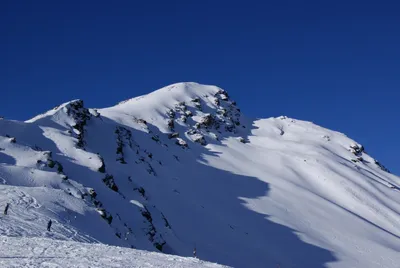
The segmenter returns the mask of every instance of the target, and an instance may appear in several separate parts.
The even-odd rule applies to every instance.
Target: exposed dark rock
[[[154,245],[158,250],[162,252],[163,247],[166,243],[165,240],[164,242],[160,244],[161,243],[156,242],[155,244],[154,242]]]
[[[114,177],[112,175],[108,174],[105,174],[107,175],[103,178],[103,182],[112,190],[116,192],[118,192],[118,188],[116,184],[115,185]]]
[[[356,143],[350,145],[350,150],[354,155],[359,156],[364,152],[364,147],[362,145],[354,144]]]
[[[182,122],[186,123],[187,121],[187,116],[185,115],[181,115],[180,119],[181,119]]]
[[[200,103],[200,99],[201,98],[197,97],[193,99],[192,98],[191,102],[196,103]]]
[[[141,194],[141,196],[146,199],[147,199],[145,192],[145,189],[142,187],[138,187],[140,188],[135,188],[132,190],[137,191]]]
[[[98,156],[101,162],[101,166],[98,168],[98,172],[103,173],[105,173],[105,163],[103,158],[98,154]]]
[[[180,111],[182,112],[186,111],[187,107],[186,108],[186,103],[184,102],[179,102],[179,103],[175,105],[175,109],[176,111]]]
[[[229,98],[227,94],[220,94],[221,99],[225,101],[229,100]]]
[[[146,170],[148,173],[154,176],[158,176],[157,175],[155,171],[151,165],[152,164],[147,163],[148,168]]]
[[[57,167],[58,165],[57,170],[58,173],[63,173],[63,165],[62,167],[61,163],[57,162]]]
[[[235,128],[235,126],[234,125],[230,123],[226,123],[225,126],[225,130],[229,132],[234,132]]]
[[[202,108],[201,103],[197,103],[196,101],[195,106],[198,110],[202,111]]]
[[[203,135],[197,135],[193,140],[198,143],[199,143],[204,146],[204,145],[208,144],[207,143]]]
[[[185,147],[188,147],[188,144],[183,139],[179,138],[177,138],[175,142],[177,145],[187,148]]]
[[[47,162],[47,166],[50,168],[54,168],[56,164],[56,162],[51,159],[48,159]]]
[[[189,135],[193,135],[199,132],[195,129],[189,129],[189,130],[185,132]]]
[[[97,210],[103,219],[104,219],[109,223],[107,224],[111,224],[113,219],[113,216],[107,212],[104,208],[97,208]]]
[[[246,143],[246,141],[243,137],[239,137],[238,140],[242,143]]]
[[[390,171],[383,165],[378,161],[376,160],[374,160],[375,164],[378,165],[379,168],[386,172],[390,173]]]
[[[97,194],[94,189],[90,188],[88,191],[89,195],[93,198],[96,198]]]
[[[161,213],[161,215],[164,221],[165,227],[169,228],[170,230],[171,228],[171,226],[163,213]]]
[[[142,124],[147,125],[147,121],[143,119],[137,119],[137,122]]]
[[[326,135],[324,135],[323,138],[328,141],[330,141],[330,136]]]
[[[214,96],[224,95],[228,97],[229,97],[229,96],[228,92],[222,89],[221,89],[217,92],[216,92]]]
[[[154,135],[154,137],[153,135],[151,139],[157,142],[160,142],[159,136],[158,135]]]
[[[174,124],[174,120],[170,119],[167,121],[168,128],[172,130],[174,129],[175,125]]]
[[[172,133],[168,134],[168,138],[170,139],[179,137],[179,133],[177,132]]]
[[[176,114],[175,115],[175,111],[171,109],[167,111],[167,114],[170,119],[174,119]]]
[[[224,108],[217,110],[217,113],[223,116],[227,116],[228,113],[226,109]]]
[[[206,114],[208,115],[203,116],[201,120],[201,125],[205,126],[206,127],[210,127],[214,124],[215,120],[215,118],[210,114]]]
[[[84,128],[87,123],[90,119],[92,115],[87,108],[84,107],[84,104],[82,100],[77,100],[70,103],[65,107],[67,115],[71,117],[74,121],[75,123],[72,127],[77,135],[77,140],[78,138],[77,146],[82,149],[85,145],[84,136],[85,131]]]

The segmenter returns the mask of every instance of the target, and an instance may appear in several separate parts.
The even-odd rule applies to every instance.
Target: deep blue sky
[[[149,92],[166,85],[182,81],[194,81],[207,84],[215,84],[229,91],[247,116],[266,117],[284,115],[313,122],[345,133],[364,145],[367,151],[394,172],[400,174],[398,153],[400,148],[400,7],[399,1],[367,3],[368,1],[91,1],[20,1],[6,0],[0,2],[0,88],[1,94],[0,115],[13,119],[24,120],[66,101],[77,98],[84,99],[88,107],[106,107],[125,99]]]

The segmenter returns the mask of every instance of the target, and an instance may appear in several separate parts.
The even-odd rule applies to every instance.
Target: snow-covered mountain
[[[342,134],[306,122],[285,117],[254,119],[245,117],[227,92],[217,87],[192,83],[178,83],[104,109],[88,109],[82,100],[73,100],[25,122],[0,119],[0,202],[3,209],[9,203],[8,213],[0,217],[0,235],[37,239],[43,237],[61,240],[104,244],[192,257],[194,248],[199,259],[237,267],[400,267],[400,178],[391,174],[384,166],[367,154],[366,148]],[[52,232],[45,231],[49,218],[53,221]]]

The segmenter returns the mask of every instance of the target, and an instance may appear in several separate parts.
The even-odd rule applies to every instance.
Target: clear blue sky
[[[174,82],[191,81],[217,85],[229,91],[246,115],[260,117],[285,115],[299,119],[308,120],[329,128],[343,132],[365,145],[366,150],[395,173],[400,174],[400,118],[400,4],[396,1],[253,1],[56,1],[21,1],[5,0],[0,2],[0,88],[1,94],[0,115],[13,119],[24,120],[66,101],[77,98],[84,99],[88,107],[106,107],[125,99],[149,92]]]

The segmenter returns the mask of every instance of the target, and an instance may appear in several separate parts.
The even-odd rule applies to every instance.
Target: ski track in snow
[[[7,246],[2,248],[0,255],[0,267],[8,268],[27,267],[31,268],[38,267],[72,267],[77,268],[98,267],[102,267],[106,268],[110,267],[153,268],[151,267],[190,268],[206,267],[211,268],[228,267],[202,261],[194,258],[186,258],[158,253],[108,246],[100,244],[89,244],[41,238],[33,238],[29,239],[21,237],[16,238],[0,236],[0,243]],[[25,249],[22,252],[21,248]]]

